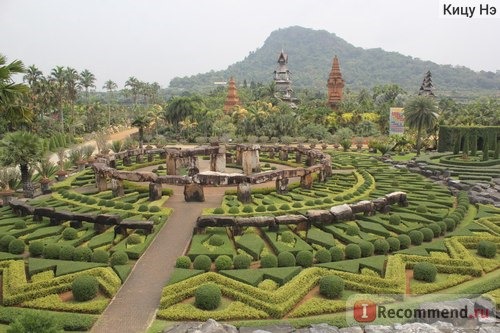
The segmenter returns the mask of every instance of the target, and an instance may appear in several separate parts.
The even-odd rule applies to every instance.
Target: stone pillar
[[[279,159],[283,161],[288,161],[288,150],[284,149],[283,149],[279,151]]]
[[[306,164],[307,166],[311,166],[314,165],[315,161],[315,159],[313,155],[312,154],[307,156]]]
[[[116,169],[116,159],[114,158],[112,159],[110,159],[109,162],[109,166],[112,168]]]
[[[237,147],[236,148],[236,155],[235,160],[236,158],[236,164],[238,165],[242,165],[242,157],[243,159],[242,154],[243,156],[241,148]]]
[[[124,196],[124,189],[123,182],[122,180],[112,179],[111,182],[112,191],[113,197],[120,197]]]
[[[318,172],[318,181],[322,182],[326,182],[326,173],[324,169],[323,169]]]
[[[107,189],[107,181],[106,176],[99,174],[101,173],[96,173],[96,184],[98,191],[99,192],[108,190]]]
[[[276,192],[279,194],[284,194],[288,193],[288,186],[289,180],[288,178],[278,177],[276,180]]]
[[[253,149],[244,150],[242,153],[242,162],[243,172],[245,175],[249,175],[255,172],[260,172],[260,167],[259,152],[258,148],[251,148]]]
[[[300,182],[301,189],[302,188],[306,189],[310,189],[312,188],[313,180],[312,174],[309,173],[301,177]]]
[[[108,227],[109,226],[104,224],[98,223],[94,223],[94,230],[99,234],[103,233],[104,232],[105,232]]]
[[[154,155],[150,153],[148,154],[147,155],[147,160],[148,162],[152,162],[154,159]]]
[[[129,156],[125,156],[124,158],[123,156],[123,166],[130,166],[132,164],[131,159]]]
[[[156,183],[152,182],[150,183],[149,184],[149,201],[154,201],[158,200],[162,198],[162,184],[160,183]]]
[[[165,151],[161,151],[159,155],[160,157],[160,159],[166,159],[167,157],[167,152]]]
[[[274,159],[275,157],[275,149],[273,148],[271,148],[269,152],[269,157],[270,159]]]
[[[302,163],[302,156],[301,152],[297,151],[295,153],[295,162],[298,163]]]
[[[237,196],[238,200],[244,204],[248,204],[252,202],[251,188],[250,184],[246,183],[239,183],[237,189]]]
[[[186,202],[205,202],[203,187],[202,185],[196,183],[192,183],[190,184],[186,184],[184,188],[184,197]]]
[[[78,220],[71,220],[70,223],[70,227],[77,229],[81,228],[83,224],[82,221]]]
[[[170,154],[168,154],[166,160],[167,175],[178,175],[178,167],[177,165],[178,161],[177,157]]]
[[[136,156],[136,163],[143,163],[143,156],[144,155],[140,154]]]

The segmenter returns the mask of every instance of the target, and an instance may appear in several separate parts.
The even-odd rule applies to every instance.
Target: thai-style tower
[[[274,96],[284,101],[291,102],[295,100],[292,96],[293,91],[291,87],[291,72],[289,71],[287,66],[288,62],[288,55],[282,50],[278,58],[278,66],[274,73],[274,81],[275,85],[274,92]]]
[[[342,77],[340,70],[339,62],[336,54],[333,61],[332,69],[329,76],[327,83],[328,93],[328,104],[333,110],[337,110],[340,103],[342,99],[343,89],[345,83]]]
[[[231,77],[229,81],[227,97],[225,102],[224,105],[223,109],[225,113],[230,113],[235,105],[239,105],[240,103],[239,96],[238,98],[237,92],[236,85],[233,77]]]
[[[431,73],[432,72],[428,71],[425,76],[422,83],[421,87],[420,87],[418,95],[422,95],[426,96],[435,97],[434,93],[432,91],[433,86],[432,81]]]

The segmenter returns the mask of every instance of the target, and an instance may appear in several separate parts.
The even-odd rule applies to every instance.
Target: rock
[[[238,200],[244,204],[247,204],[252,202],[251,188],[250,184],[245,182],[246,183],[242,183],[238,184],[237,191],[237,196]]]
[[[268,333],[266,332],[273,333],[291,333],[295,331],[294,327],[288,324],[276,324],[278,325],[273,325],[261,327],[260,328],[252,327],[240,327],[239,332],[242,333]]]
[[[482,326],[481,326],[478,333],[499,333],[500,331],[500,326],[496,325],[484,325]]]
[[[434,323],[431,326],[443,333],[451,333],[455,332],[455,328],[451,323],[447,322],[438,321]]]
[[[186,202],[203,202],[205,201],[203,189],[203,186],[199,184],[193,183],[189,184],[186,184],[184,188],[184,197]]]
[[[470,320],[468,318],[469,315],[473,315],[474,307],[473,301],[469,299],[462,298],[457,300],[438,302],[423,303],[419,306],[421,310],[427,310],[431,311],[435,310],[442,311],[446,310],[450,312],[453,311],[458,311],[460,318],[454,318],[449,321],[456,326],[462,326],[466,324],[470,324]],[[422,318],[422,321],[426,321],[428,323],[432,323],[438,320],[440,318],[434,318],[433,319],[431,315],[430,318]]]
[[[339,329],[337,327],[328,325],[329,324],[323,323],[321,324],[312,324],[310,328],[310,333],[339,333]]]
[[[204,333],[226,333],[226,330],[223,325],[212,319],[208,319],[206,322],[200,325],[199,330]]]
[[[428,324],[422,323],[409,323],[407,324],[394,324],[393,326],[395,331],[398,331],[406,333],[440,333],[442,332],[438,329]]]
[[[363,329],[357,326],[353,327],[340,328],[339,331],[341,333],[363,333]]]
[[[184,322],[179,324],[178,324],[164,330],[163,333],[186,333],[189,331],[195,330],[193,329],[196,327],[200,325],[198,323],[190,322]]]
[[[364,331],[366,333],[390,333],[394,332],[393,328],[391,326],[377,325],[366,325]]]

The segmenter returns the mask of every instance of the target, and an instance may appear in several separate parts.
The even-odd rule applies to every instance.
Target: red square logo
[[[358,322],[373,322],[376,318],[376,305],[377,304],[372,301],[368,300],[361,300],[355,302],[353,308],[353,315],[354,319]]]

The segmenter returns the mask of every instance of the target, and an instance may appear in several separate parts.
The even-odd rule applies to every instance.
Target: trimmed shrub
[[[64,229],[62,233],[62,236],[64,240],[73,240],[77,238],[78,236],[78,232],[75,228],[69,227],[68,227]]]
[[[96,278],[92,276],[88,275],[81,275],[74,280],[72,284],[72,290],[73,296],[75,300],[81,302],[90,300],[94,298],[97,294],[99,288],[99,284]]]
[[[4,235],[0,240],[0,251],[2,252],[6,252],[8,251],[8,247],[11,241],[17,238],[13,237],[15,236],[9,235]]]
[[[398,239],[400,243],[400,247],[401,249],[405,249],[409,248],[409,247],[411,243],[411,239],[408,235],[402,234],[401,234],[397,236],[397,240]]]
[[[296,256],[296,264],[305,268],[310,267],[312,266],[313,262],[313,255],[310,251],[304,250],[300,251],[299,251]]]
[[[132,204],[130,203],[124,203],[122,209],[126,210],[130,210],[134,208]]]
[[[348,227],[346,229],[346,234],[352,236],[354,236],[359,235],[359,231],[360,231],[359,227],[356,225],[348,225]]]
[[[75,251],[75,247],[71,245],[67,244],[67,245],[62,246],[59,252],[59,259],[62,260],[73,260],[74,253]]]
[[[215,266],[217,270],[217,271],[224,270],[228,270],[232,268],[232,260],[229,256],[225,255],[221,255],[217,257],[215,261]]]
[[[394,237],[388,237],[386,240],[389,246],[389,251],[392,252],[399,251],[400,249],[400,241],[398,238]]]
[[[423,233],[421,231],[417,230],[412,230],[409,234],[409,236],[411,240],[411,244],[414,245],[421,245],[423,241],[424,237]]]
[[[427,183],[424,184],[424,189],[432,189],[432,184],[427,182]]]
[[[153,206],[149,207],[149,212],[156,213],[156,212],[160,212],[161,208],[158,206]]]
[[[317,263],[325,263],[330,262],[333,260],[329,251],[325,249],[321,249],[316,252],[314,257],[315,257]]]
[[[305,203],[306,206],[314,206],[315,204],[313,200],[307,200]]]
[[[122,265],[123,265],[127,264],[129,259],[127,253],[124,251],[117,251],[113,253],[110,258],[110,262],[111,266]]]
[[[280,206],[281,211],[282,210],[286,210],[284,211],[289,210],[292,208],[288,205],[290,204],[285,204],[287,203],[283,204]]]
[[[342,249],[338,247],[334,246],[330,248],[329,251],[331,255],[331,261],[334,262],[344,260],[344,253]]]
[[[478,243],[477,254],[483,257],[488,258],[492,258],[496,257],[497,247],[495,243],[490,241],[483,240]]]
[[[220,246],[224,244],[224,240],[221,236],[217,235],[212,235],[209,239],[209,245],[214,246]]]
[[[211,260],[209,256],[205,255],[200,255],[196,256],[193,262],[193,268],[199,270],[203,270],[207,272],[210,270],[212,261]]]
[[[292,267],[296,265],[296,261],[295,257],[291,252],[285,251],[280,253],[279,253],[277,257],[278,261],[278,267]]]
[[[420,281],[430,282],[434,282],[436,278],[437,273],[437,269],[435,265],[431,263],[427,262],[419,262],[413,267],[413,271],[414,273],[413,278]]]
[[[320,279],[319,284],[319,288],[320,294],[329,299],[334,299],[340,296],[344,289],[344,280],[338,276],[331,275],[325,276]]]
[[[260,260],[260,267],[263,268],[270,268],[277,267],[278,265],[278,260],[276,256],[272,254],[268,254],[263,256],[262,256]]]
[[[23,220],[19,220],[14,223],[14,229],[25,229],[26,227],[26,222]]]
[[[217,308],[220,304],[221,300],[221,296],[222,296],[220,288],[214,283],[208,283],[203,285],[202,285],[196,289],[195,294],[195,306],[200,309],[205,310],[213,310]]]
[[[214,214],[224,214],[225,212],[223,208],[219,207],[217,209],[216,207],[213,211]]]
[[[260,205],[256,207],[255,211],[258,212],[264,212],[266,211],[266,207],[262,205]]]
[[[389,216],[389,223],[392,225],[398,225],[402,222],[401,221],[400,215],[394,214]]]
[[[448,218],[444,218],[443,222],[445,223],[446,227],[446,231],[450,232],[454,230],[456,226],[456,223],[454,219],[450,217],[446,217]]]
[[[239,254],[233,257],[233,265],[234,269],[248,269],[251,263],[251,258],[247,255],[243,254]]]
[[[93,205],[97,203],[97,200],[95,198],[89,197],[88,197],[86,202],[91,205]]]
[[[29,250],[30,256],[35,257],[41,256],[43,254],[44,246],[43,242],[39,241],[34,241],[29,244]]]
[[[427,207],[425,205],[421,204],[416,207],[416,212],[419,213],[424,214],[428,212]]]
[[[92,262],[101,263],[107,264],[109,261],[109,252],[106,251],[102,249],[97,249],[93,251],[93,252],[91,260]]]
[[[302,203],[300,202],[294,202],[292,206],[294,208],[299,208],[303,207]]]
[[[428,227],[433,233],[433,237],[439,237],[441,233],[441,227],[436,223],[432,223],[428,225]],[[425,234],[424,236],[424,241],[425,239]]]
[[[135,233],[131,233],[127,238],[127,244],[132,245],[140,244],[142,241],[142,240],[141,236]]]
[[[238,207],[230,207],[228,211],[228,213],[233,214],[239,214],[240,212],[240,211]]]
[[[288,243],[293,243],[295,240],[294,233],[291,231],[284,231],[281,235],[281,242]]]
[[[242,210],[242,212],[247,213],[252,213],[254,211],[253,207],[249,205],[245,205]]]
[[[366,241],[362,241],[358,243],[358,244],[361,250],[361,256],[364,257],[368,257],[374,254],[374,247],[373,243]]]
[[[277,211],[277,209],[275,205],[271,205],[267,206],[267,211]]]
[[[74,252],[73,259],[75,261],[82,261],[87,262],[91,260],[92,254],[92,250],[89,248],[85,246],[86,247],[80,247],[76,248]]]
[[[8,252],[12,254],[23,254],[25,250],[25,244],[23,240],[19,239],[13,239],[9,244],[8,248]]]
[[[436,199],[436,198],[435,194],[431,193],[427,195],[427,199],[428,201],[432,201]]]
[[[440,221],[438,223],[437,221],[437,225],[440,227],[440,235],[445,235],[445,234],[447,230],[447,226],[445,222],[444,221]]]
[[[192,263],[190,257],[188,256],[181,256],[176,259],[176,262],[175,267],[178,268],[190,269]]]
[[[51,333],[58,333],[62,332],[61,324],[55,317],[55,315],[49,314],[47,312],[23,311],[14,321],[10,324],[8,328],[5,332],[14,333],[38,332]]]
[[[348,244],[345,248],[345,258],[348,259],[357,259],[361,257],[361,249],[359,245],[358,244],[350,243],[352,244]]]
[[[148,211],[148,206],[144,204],[143,204],[139,206],[138,209],[139,212],[144,212]]]
[[[277,289],[278,289],[279,286],[274,280],[270,279],[265,279],[258,284],[258,288],[264,290],[269,291],[273,291]]]
[[[377,254],[386,254],[389,252],[390,248],[390,246],[387,240],[383,239],[378,239],[373,242],[374,247],[374,252]],[[398,248],[399,246],[399,240],[398,242]]]
[[[432,241],[433,237],[434,237],[434,233],[430,228],[426,227],[425,227],[421,229],[420,230],[421,234],[422,232],[423,237],[423,241],[428,242]]]
[[[52,244],[48,244],[44,247],[43,254],[44,258],[47,259],[59,259],[60,247],[60,245],[55,243],[50,243]]]

